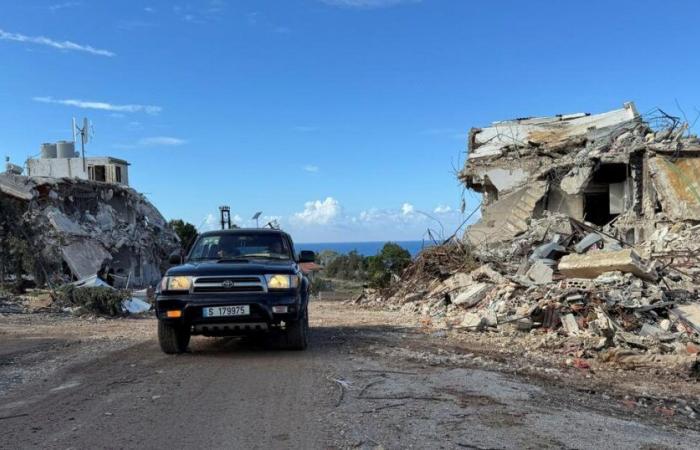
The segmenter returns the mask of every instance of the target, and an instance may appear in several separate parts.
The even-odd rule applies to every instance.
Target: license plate
[[[204,307],[202,313],[203,317],[218,317],[239,316],[250,315],[250,309],[249,305],[232,305],[230,306],[226,306]]]

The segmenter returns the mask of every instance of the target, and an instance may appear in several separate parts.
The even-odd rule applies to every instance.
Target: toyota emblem
[[[222,282],[222,287],[227,288],[225,289],[230,289],[234,287],[234,282],[230,280],[226,280]]]

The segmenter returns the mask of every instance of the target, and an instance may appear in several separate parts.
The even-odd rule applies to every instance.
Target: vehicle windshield
[[[244,233],[237,233],[233,234],[226,234],[206,236],[197,241],[190,255],[190,260],[215,260],[258,258],[277,259],[292,259],[292,252],[287,241],[280,234]]]

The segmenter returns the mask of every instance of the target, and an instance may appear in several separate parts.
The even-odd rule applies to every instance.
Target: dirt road
[[[154,337],[154,319],[95,321],[16,316],[0,318],[0,448],[499,448],[695,448],[700,434],[691,423],[677,423],[644,408],[630,409],[623,400],[605,392],[585,391],[489,369],[480,356],[452,349],[441,337],[423,333],[418,327],[400,325],[394,313],[361,311],[337,302],[315,302],[312,311],[312,345],[307,352],[270,351],[251,343],[227,339],[194,339],[189,354],[168,357],[160,352]]]

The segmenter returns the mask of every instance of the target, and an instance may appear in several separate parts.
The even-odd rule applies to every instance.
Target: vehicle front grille
[[[198,277],[193,280],[193,293],[245,293],[266,292],[266,286],[262,277],[254,276],[227,276],[215,277]]]

